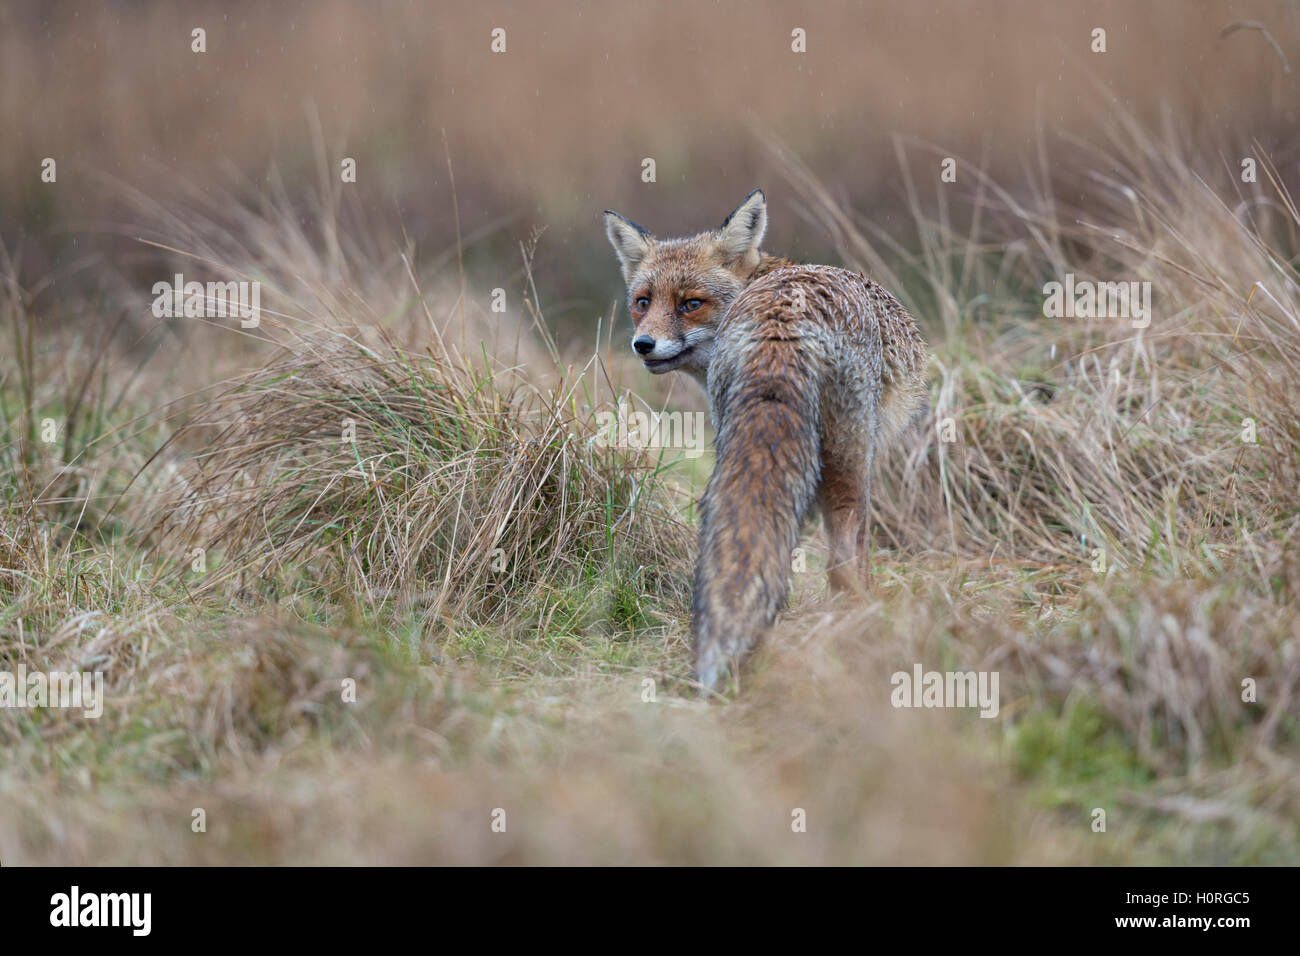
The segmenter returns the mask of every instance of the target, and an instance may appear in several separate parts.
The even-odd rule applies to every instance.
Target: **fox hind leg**
[[[858,515],[857,538],[857,554],[858,564],[857,569],[860,582],[865,589],[870,590],[872,582],[870,562],[871,554],[871,474],[874,455],[874,450],[868,454],[861,510]]]
[[[822,509],[830,548],[829,575],[832,592],[839,593],[855,589],[862,576],[860,546],[864,516],[863,488],[849,469],[828,465],[824,468],[822,486]]]
[[[854,449],[852,454],[837,457],[824,465],[821,495],[824,520],[830,547],[829,575],[832,592],[839,593],[870,587],[870,531],[871,474],[874,455],[874,445],[869,444],[864,448]]]

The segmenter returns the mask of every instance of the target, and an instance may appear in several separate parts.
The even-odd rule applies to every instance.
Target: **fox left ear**
[[[617,255],[625,282],[629,282],[633,273],[649,251],[653,236],[642,227],[611,210],[606,210],[604,214],[607,236]]]
[[[724,254],[730,265],[748,269],[758,265],[760,245],[764,237],[768,221],[765,196],[761,189],[755,189],[745,199],[727,218],[719,229],[719,236]]]

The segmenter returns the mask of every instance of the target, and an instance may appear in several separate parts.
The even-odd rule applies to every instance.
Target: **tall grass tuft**
[[[486,352],[477,365],[431,347],[423,355],[402,350],[381,332],[373,346],[345,330],[323,328],[296,334],[280,356],[236,380],[199,410],[185,430],[209,436],[180,481],[158,499],[154,551],[172,561],[198,591],[233,585],[242,593],[265,586],[319,594],[333,602],[427,608],[433,617],[465,627],[530,617],[559,589],[582,588],[609,599],[617,617],[618,595],[652,593],[683,601],[691,535],[661,487],[653,464],[602,444],[580,377],[557,372],[555,388],[544,391],[525,382],[517,369],[496,367]],[[208,574],[192,575],[194,549],[202,549]]]

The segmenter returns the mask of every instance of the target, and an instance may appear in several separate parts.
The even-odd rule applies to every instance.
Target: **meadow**
[[[1286,3],[1210,5],[1214,15],[1182,17],[1179,4],[1098,4],[1076,13],[1027,5],[816,4],[796,20],[779,4],[605,8],[600,5],[316,6],[289,15],[252,6],[9,8],[0,17],[1,103],[13,120],[0,171],[0,671],[103,672],[105,711],[0,708],[0,860],[13,864],[1292,864],[1300,857],[1300,143],[1295,136],[1300,15]],[[623,293],[598,213],[612,207],[667,235],[709,227],[760,182],[773,209],[768,249],[866,271],[900,296],[931,344],[931,422],[881,461],[874,497],[874,588],[864,599],[827,598],[821,527],[807,527],[789,608],[734,688],[705,700],[691,680],[689,610],[697,505],[712,453],[611,445],[599,422],[621,401],[642,411],[706,409],[693,384],[648,376],[631,355]],[[999,674],[999,714],[891,706],[891,675],[914,668]],[[153,314],[153,285],[174,276],[259,283],[259,322]],[[1045,314],[1046,286],[1074,282],[1149,284],[1150,321]],[[498,21],[510,31],[498,73],[487,40]],[[792,23],[808,29],[808,58],[788,53]],[[207,55],[190,52],[190,26],[209,22]],[[1089,52],[1092,24],[1109,23],[1107,53]],[[358,157],[356,183],[338,177],[343,156]],[[43,157],[59,159],[57,182],[40,181]],[[642,157],[657,158],[658,182],[642,182]]]

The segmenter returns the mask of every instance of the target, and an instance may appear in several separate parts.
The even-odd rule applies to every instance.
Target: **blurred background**
[[[801,259],[835,259],[825,230],[804,220],[761,143],[781,141],[814,170],[836,198],[907,244],[907,173],[928,194],[944,155],[985,170],[1011,191],[1030,179],[1050,179],[1066,198],[1079,184],[1069,160],[1107,142],[1110,114],[1119,107],[1153,127],[1171,125],[1190,143],[1262,146],[1288,180],[1297,179],[1300,5],[1290,0],[1045,3],[777,2],[730,0],[637,4],[558,1],[543,3],[7,3],[0,7],[0,140],[0,236],[27,283],[45,280],[53,296],[84,283],[86,269],[110,264],[145,301],[160,252],[135,242],[146,222],[205,198],[219,219],[221,207],[275,191],[307,213],[322,191],[367,233],[408,237],[421,264],[455,271],[458,226],[470,283],[490,288],[518,282],[519,244],[544,229],[536,250],[538,290],[562,335],[584,335],[622,294],[613,257],[605,245],[599,212],[612,207],[661,235],[715,226],[752,187],[765,187],[773,211],[767,246]],[[356,159],[356,183],[338,188],[342,158]],[[57,184],[40,181],[43,158],[57,160]],[[205,29],[206,53],[191,51],[193,29]],[[1106,53],[1092,53],[1094,28],[1105,29]],[[806,53],[792,52],[793,30],[806,31]],[[656,161],[656,182],[641,181],[645,158]],[[504,29],[505,52],[491,50],[495,28]],[[1236,175],[1236,156],[1224,156],[1223,176]]]

